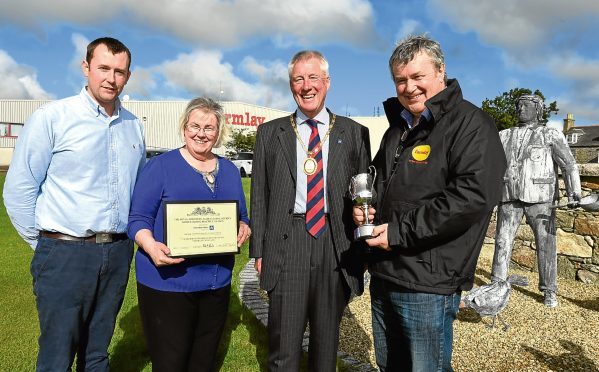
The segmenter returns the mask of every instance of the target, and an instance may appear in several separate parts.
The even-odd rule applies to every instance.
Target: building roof
[[[599,125],[591,125],[587,126],[577,126],[570,129],[565,133],[568,143],[572,147],[599,147]]]

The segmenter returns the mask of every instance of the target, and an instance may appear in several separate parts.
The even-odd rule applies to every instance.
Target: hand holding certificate
[[[192,201],[174,202],[164,201],[164,238],[166,246],[170,249],[170,257],[183,257],[228,254],[234,254],[239,253],[238,240],[238,228],[239,222],[238,201]]]

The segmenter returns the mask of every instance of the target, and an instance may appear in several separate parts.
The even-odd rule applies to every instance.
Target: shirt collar
[[[80,95],[86,103],[90,109],[92,109],[97,115],[101,114],[104,116],[108,117],[108,115],[103,107],[91,96],[87,90],[87,86],[84,86],[81,91]],[[121,107],[121,103],[119,98],[117,97],[115,104],[115,108],[112,117],[118,117],[120,113]]]
[[[329,114],[325,107],[313,118],[313,119],[322,124],[328,125],[329,123]],[[298,108],[295,113],[296,115],[296,122],[299,124],[304,124],[306,120],[310,119]]]
[[[401,117],[406,121],[410,129],[414,126],[412,124],[414,116],[406,109],[404,109],[401,113]],[[432,114],[429,108],[425,108],[420,117],[418,123],[420,123],[421,122],[423,118],[428,122],[432,121]]]

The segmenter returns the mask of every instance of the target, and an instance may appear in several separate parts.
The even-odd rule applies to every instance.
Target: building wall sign
[[[250,126],[255,127],[263,124],[265,120],[266,116],[259,116],[251,115],[248,111],[243,114],[239,114],[231,113],[233,114],[226,113],[225,116],[227,123],[228,124],[242,126]]]

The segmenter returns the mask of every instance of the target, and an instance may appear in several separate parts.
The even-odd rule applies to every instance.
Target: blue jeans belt
[[[41,231],[40,235],[47,238],[60,240],[73,241],[93,243],[111,243],[117,241],[128,239],[127,233],[97,233],[94,235],[87,237],[77,237],[57,232]]]

